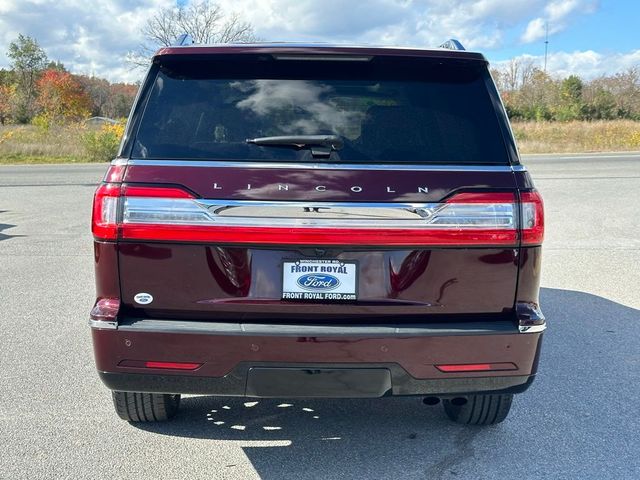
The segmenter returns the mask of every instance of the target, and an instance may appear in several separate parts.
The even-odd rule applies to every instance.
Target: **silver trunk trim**
[[[523,165],[443,165],[409,164],[394,164],[314,163],[235,161],[181,160],[117,159],[112,161],[112,165],[149,166],[174,166],[220,168],[247,168],[270,169],[299,169],[322,170],[390,170],[413,171],[461,171],[484,172],[502,172],[527,171]]]

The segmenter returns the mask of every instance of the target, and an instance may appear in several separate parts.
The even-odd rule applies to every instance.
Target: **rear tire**
[[[446,415],[453,421],[457,423],[471,425],[492,425],[502,422],[507,416],[511,407],[513,396],[512,394],[496,395],[473,395],[444,400],[443,404]]]
[[[111,391],[116,412],[121,419],[131,422],[142,422],[165,421],[174,417],[178,411],[180,402],[180,395],[167,394],[144,393]]]

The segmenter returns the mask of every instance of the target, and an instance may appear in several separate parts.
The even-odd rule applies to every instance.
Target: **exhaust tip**
[[[431,396],[423,398],[423,402],[425,405],[432,406],[436,405],[440,403],[440,398],[434,396]]]
[[[464,397],[456,397],[452,399],[451,398],[450,402],[452,405],[461,407],[462,406],[466,405],[468,403],[468,399]]]

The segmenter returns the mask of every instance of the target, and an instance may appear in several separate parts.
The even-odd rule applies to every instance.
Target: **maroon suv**
[[[545,321],[538,304],[543,218],[543,204],[519,158],[505,113],[482,54],[444,48],[430,50],[267,44],[257,45],[169,47],[159,50],[132,109],[121,149],[95,194],[92,229],[95,240],[97,299],[90,318],[97,368],[102,381],[112,390],[117,414],[128,421],[165,420],[177,413],[181,393],[229,396],[357,398],[420,394],[431,405],[442,399],[447,416],[460,423],[493,424],[506,418],[514,394],[525,391],[535,376]]]

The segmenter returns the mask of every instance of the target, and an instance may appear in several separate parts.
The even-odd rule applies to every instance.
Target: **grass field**
[[[616,121],[599,121],[589,122],[579,121],[563,123],[559,122],[513,122],[512,127],[521,153],[570,153],[593,152],[622,151],[635,151],[640,150],[640,122],[618,120]]]
[[[56,125],[46,128],[30,125],[16,125],[0,126],[0,164],[70,163],[99,162],[109,161],[116,153],[123,131],[123,124],[96,126],[87,126],[82,123],[65,125]]]
[[[86,153],[81,141],[82,127],[78,125],[63,126],[54,126],[47,130],[29,125],[9,125],[0,127],[0,163],[57,163],[84,162],[88,161]]]
[[[564,123],[554,122],[517,122],[512,125],[521,153],[566,153],[640,150],[640,122],[626,121],[573,122]],[[80,124],[64,126],[53,126],[47,130],[33,126],[0,125],[0,164],[63,163],[74,163],[96,161],[96,158],[108,158],[117,148],[117,140],[113,136],[113,132],[106,132],[106,137],[100,137],[98,141],[105,140],[104,144],[94,145],[94,149],[107,149],[106,157],[103,151],[98,155],[92,153],[87,143],[87,129]]]

